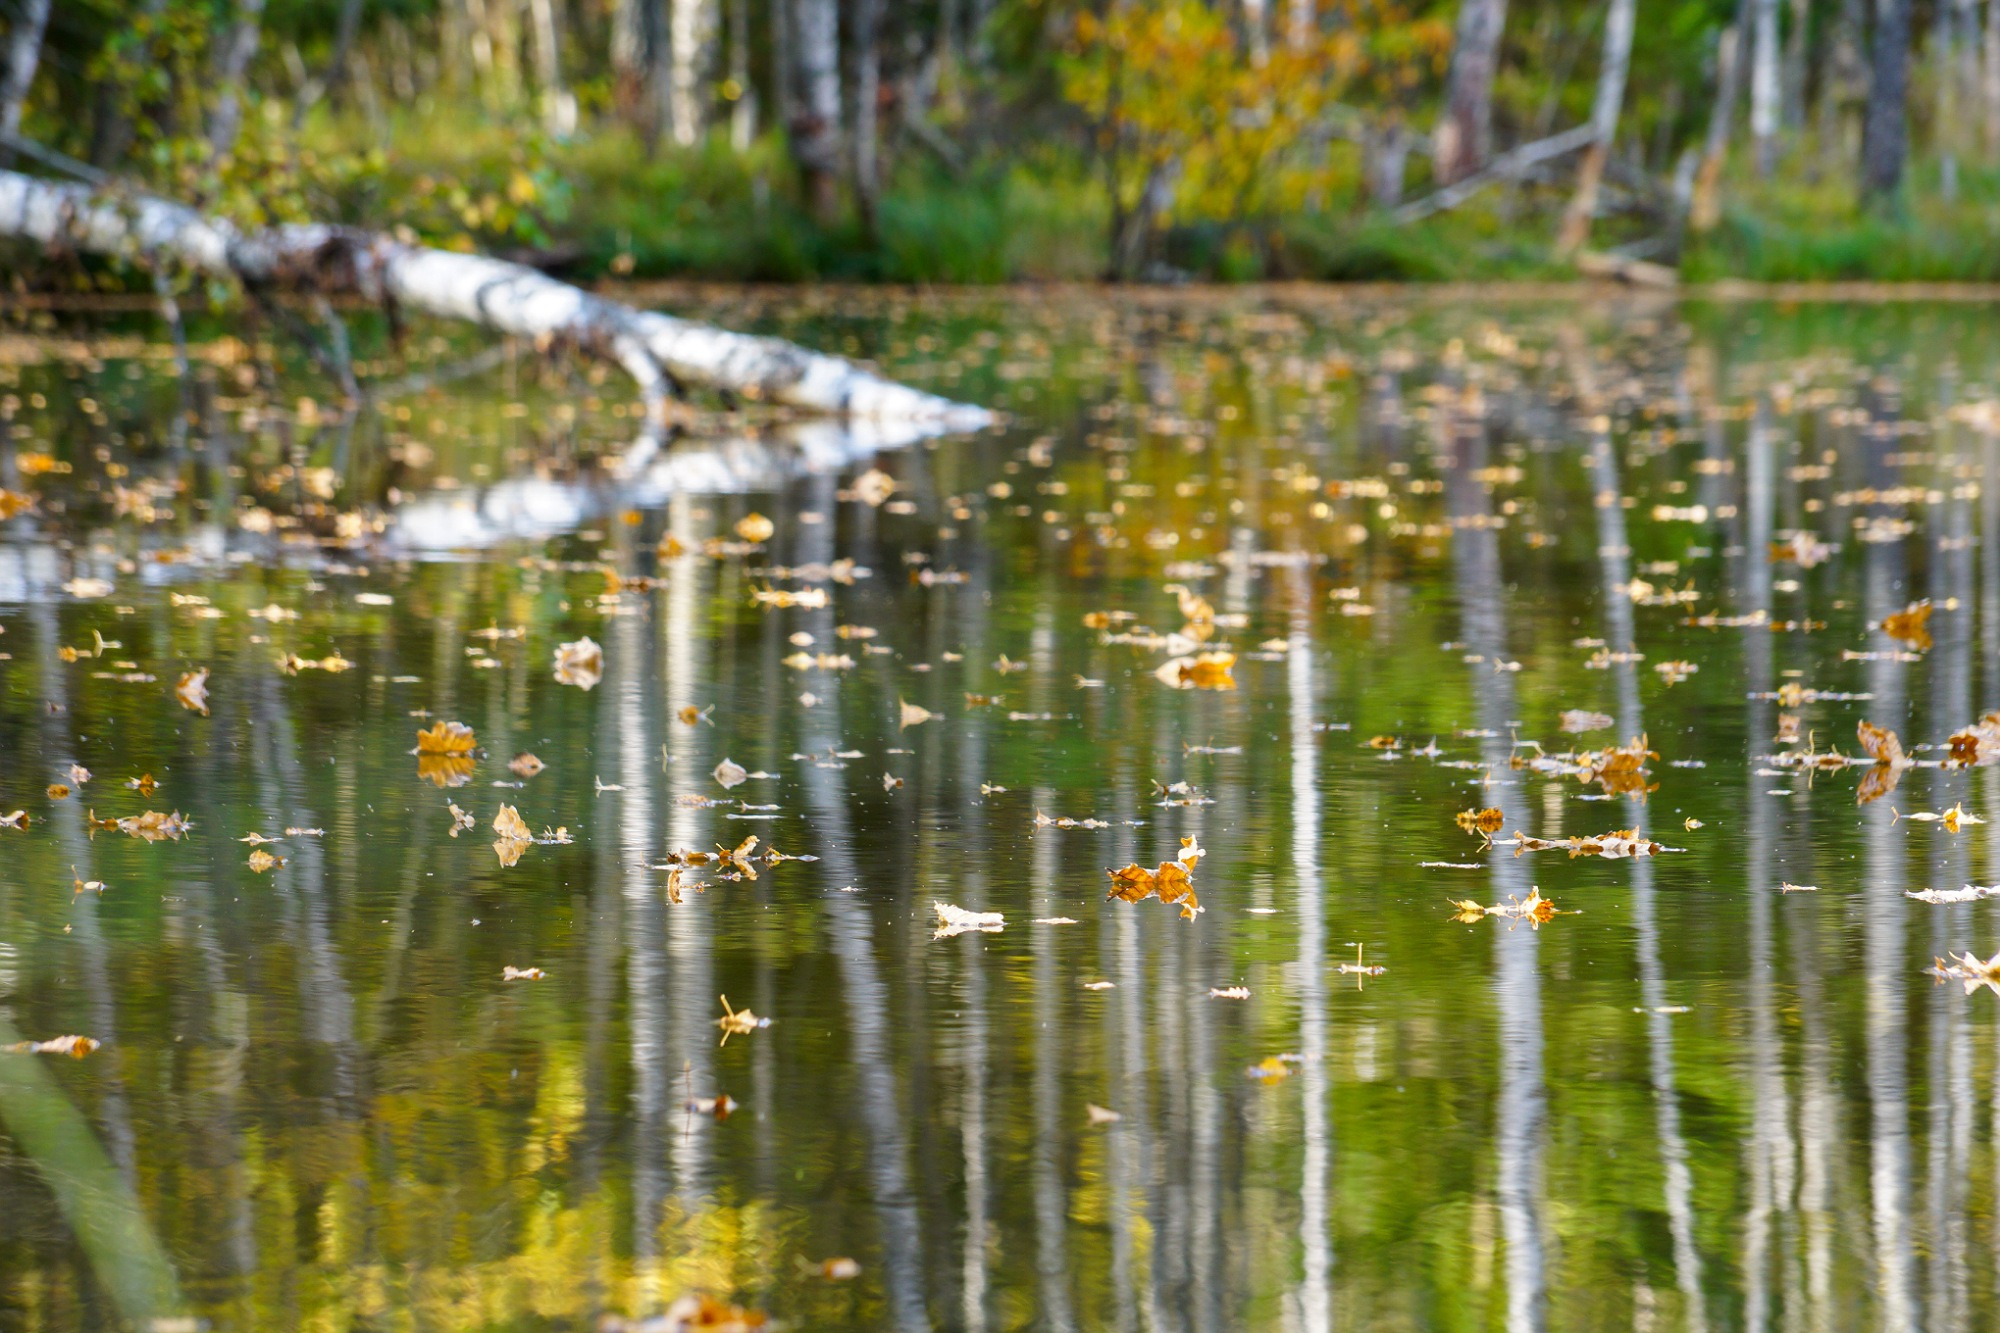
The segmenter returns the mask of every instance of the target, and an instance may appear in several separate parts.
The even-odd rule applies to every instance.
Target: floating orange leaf
[[[1155,671],[1155,677],[1174,689],[1235,690],[1236,683],[1231,673],[1236,659],[1234,653],[1217,651],[1172,658]]]
[[[1890,637],[1919,651],[1925,651],[1932,647],[1933,639],[1926,625],[1934,609],[1929,598],[1911,604],[1903,610],[1888,615],[1876,627]]]

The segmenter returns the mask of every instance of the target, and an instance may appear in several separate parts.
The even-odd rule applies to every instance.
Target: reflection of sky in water
[[[887,438],[814,423],[698,435],[620,468],[490,435],[492,385],[466,380],[424,402],[483,441],[395,471],[396,429],[133,448],[96,432],[144,427],[137,397],[87,429],[63,404],[93,381],[46,365],[19,371],[56,401],[0,446],[0,484],[42,501],[0,532],[0,812],[29,811],[27,832],[0,830],[0,1019],[11,1040],[81,1031],[106,1043],[86,1060],[0,1055],[0,1286],[18,1328],[96,1327],[114,1310],[196,1312],[223,1328],[414,1321],[441,1327],[582,1327],[702,1288],[810,1328],[1985,1327],[2000,1299],[1991,1114],[2000,1080],[1992,1001],[1922,974],[1935,955],[1994,947],[1992,906],[1915,904],[1904,891],[2000,880],[2000,783],[1925,751],[2000,699],[2000,499],[1978,319],[1951,308],[1613,311],[1579,332],[1560,308],[1057,297],[1007,310],[967,297],[928,313],[882,296],[798,318],[800,336],[852,327],[892,370],[1026,414],[982,438]],[[1856,809],[1856,774],[1771,768],[1783,711],[1823,750],[1867,719],[1895,728],[1919,760],[1888,798]],[[1206,597],[1236,658],[1234,692],[1168,689],[1159,650],[1115,639],[1183,627],[1174,581]],[[1544,837],[1637,827],[1686,852],[1622,862],[1481,846],[1451,816],[1488,805]],[[1202,915],[1104,900],[1105,867],[1166,860],[1194,834]],[[1643,734],[1656,751],[1644,800],[1516,761]],[[485,752],[462,787],[420,783],[410,733],[438,718],[473,727]],[[335,468],[338,501],[298,525],[217,521],[256,497],[282,519],[300,496],[266,480],[283,464]],[[685,903],[665,901],[666,857],[743,841],[812,859],[693,869]],[[488,827],[502,802],[575,838],[499,862]],[[1927,596],[1935,646],[1911,661],[1867,625]],[[1453,924],[1447,898],[1502,905],[1538,890],[1571,916]],[[187,813],[191,836],[150,845],[91,824],[153,807]],[[588,635],[603,646],[603,678],[587,692],[551,679],[554,646]],[[934,940],[934,901],[1005,914],[1005,930]],[[1772,549],[1801,527],[1841,546],[1809,569]],[[1958,803],[1995,821],[1954,835],[1906,816]],[[172,681],[209,666],[210,718],[174,706]],[[752,590],[825,586],[828,605],[760,610]],[[1873,697],[1788,708],[1766,697],[1788,682]],[[775,1021],[718,1045],[719,996]],[[810,586],[780,574],[846,559],[869,574]],[[776,524],[766,551],[729,548],[752,509]],[[279,674],[277,658],[338,653],[352,669]],[[1634,602],[1634,580],[1698,593],[1691,605]],[[849,490],[870,466],[897,482],[880,508]],[[252,872],[246,834],[274,835],[282,866]],[[1616,720],[1580,739],[1556,727],[1572,707]],[[77,470],[39,477],[21,459],[53,445]],[[142,481],[169,516],[115,518]],[[75,762],[95,775],[66,802],[44,793]],[[726,792],[709,775],[725,757],[757,776]],[[688,1107],[726,1092],[739,1108],[723,1122]],[[1200,803],[1165,805],[1155,786],[1186,781]]]

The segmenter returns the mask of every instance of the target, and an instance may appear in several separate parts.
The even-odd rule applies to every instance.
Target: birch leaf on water
[[[587,636],[579,640],[558,645],[554,653],[554,678],[558,683],[590,691],[602,678],[602,654],[599,645]]]
[[[1134,904],[1155,896],[1169,905],[1179,906],[1183,919],[1192,920],[1204,910],[1195,894],[1190,873],[1205,853],[1192,835],[1181,840],[1181,849],[1176,859],[1161,863],[1151,871],[1133,862],[1122,869],[1106,871],[1112,881],[1106,897]]]

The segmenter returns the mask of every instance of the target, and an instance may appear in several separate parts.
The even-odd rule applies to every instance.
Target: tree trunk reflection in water
[[[890,1327],[902,1333],[930,1328],[925,1294],[921,1222],[910,1184],[903,1105],[889,1037],[888,993],[875,954],[869,903],[880,901],[881,890],[859,879],[845,770],[809,764],[806,769],[807,802],[827,884],[855,887],[859,892],[832,892],[825,903],[825,914],[847,1002],[850,1061],[855,1079],[856,1113],[868,1138],[868,1169],[883,1253],[883,1281]],[[820,754],[841,748],[840,719],[844,683],[830,671],[817,687],[822,702],[805,713],[806,752]],[[814,507],[829,520],[806,528],[799,541],[798,563],[831,562],[836,514],[832,477],[813,479]]]
[[[1331,1333],[1333,1253],[1330,1196],[1333,1139],[1328,1069],[1328,1004],[1325,889],[1320,862],[1323,799],[1321,787],[1318,734],[1314,726],[1316,697],[1315,650],[1312,634],[1312,578],[1302,566],[1293,573],[1294,593],[1287,658],[1291,750],[1292,866],[1297,888],[1302,1117],[1304,1146],[1300,1200],[1301,1279],[1297,1292],[1299,1333]]]
[[[1905,993],[1909,965],[1906,955],[1905,835],[1894,826],[1890,800],[1880,800],[1860,811],[1864,846],[1862,890],[1865,896],[1865,1020],[1867,1080],[1871,1118],[1870,1174],[1877,1289],[1876,1326],[1888,1333],[1910,1333],[1922,1327],[1910,1202],[1911,1179]],[[1864,611],[1872,624],[1906,604],[1907,583],[1901,544],[1869,543],[1864,554]],[[1893,728],[1908,718],[1904,666],[1889,656],[1867,664],[1870,716]],[[1862,438],[1870,486],[1894,486],[1898,475],[1883,456],[1898,445],[1892,408],[1880,400],[1872,405],[1877,423]],[[1892,520],[1901,512],[1874,504],[1869,516]]]
[[[1676,1281],[1685,1303],[1684,1324],[1693,1333],[1706,1329],[1700,1259],[1695,1245],[1691,1179],[1675,1080],[1674,1046],[1661,953],[1653,860],[1635,857],[1630,863],[1634,924],[1638,940],[1641,1000],[1646,1012],[1651,1080]],[[1590,442],[1606,620],[1606,638],[1613,651],[1629,650],[1635,643],[1632,600],[1625,590],[1631,580],[1629,546],[1621,498],[1623,494],[1617,457],[1608,431],[1595,431]],[[1622,659],[1614,666],[1619,738],[1626,740],[1646,735],[1634,662]],[[1647,811],[1643,794],[1625,799],[1628,826],[1640,829]]]
[[[1508,1333],[1535,1333],[1545,1326],[1546,1308],[1543,1267],[1544,1230],[1540,1197],[1546,1101],[1537,931],[1496,929],[1494,987],[1500,1022],[1501,1081],[1496,1130],[1498,1164],[1497,1199],[1506,1251]],[[1490,665],[1507,657],[1505,599],[1497,535],[1490,525],[1490,499],[1474,474],[1487,465],[1488,448],[1483,422],[1448,422],[1454,461],[1446,492],[1453,521],[1452,564],[1466,652],[1481,659],[1472,666],[1485,759],[1492,773],[1507,772],[1515,707],[1513,676]],[[1530,887],[1525,863],[1497,846],[1489,852],[1491,903],[1527,897]]]

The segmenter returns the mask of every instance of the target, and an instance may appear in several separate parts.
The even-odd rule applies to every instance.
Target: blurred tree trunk
[[[1939,193],[1944,202],[1955,201],[1958,191],[1957,139],[1955,117],[1957,90],[1954,85],[1958,67],[1959,11],[1957,0],[1940,0],[1935,14],[1931,47],[1934,55],[1936,108],[1932,135],[1933,147],[1939,158]]]
[[[1780,117],[1780,45],[1778,0],[1755,0],[1751,70],[1750,121],[1757,173],[1767,179],[1775,167],[1776,139]]]
[[[208,125],[208,138],[212,156],[221,156],[231,150],[241,128],[241,104],[244,82],[259,42],[264,0],[238,0],[236,18],[223,41],[215,66],[216,100]]]
[[[341,0],[335,40],[321,84],[321,92],[326,96],[337,97],[342,90],[348,77],[348,65],[358,35],[364,0]]]
[[[1289,0],[1287,7],[1287,45],[1295,52],[1302,52],[1310,46],[1318,25],[1314,0]]]
[[[1811,0],[1790,0],[1790,26],[1787,33],[1784,52],[1780,124],[1785,130],[1796,132],[1803,129],[1806,122],[1806,102],[1811,10]]]
[[[841,157],[841,86],[839,56],[837,0],[789,0],[798,100],[790,130],[793,155],[803,177],[809,207],[822,222],[831,221],[839,211],[838,186]]]
[[[855,101],[852,156],[855,196],[869,237],[874,238],[880,189],[878,114],[881,93],[879,40],[884,0],[855,0],[852,12],[852,33]]]
[[[643,118],[642,101],[649,59],[645,13],[649,0],[614,0],[611,14],[609,54],[611,64],[613,105],[624,117],[637,120]]]
[[[0,82],[0,131],[11,137],[19,134],[26,99],[37,73],[50,7],[50,0],[20,0],[9,38],[6,68]],[[12,151],[10,147],[0,144],[0,166],[11,165]]]
[[[1986,22],[1984,31],[1982,81],[1985,141],[1989,161],[2000,157],[2000,0],[1987,0]]]
[[[788,0],[774,0],[768,5],[770,32],[770,77],[767,84],[773,95],[772,113],[774,123],[789,134],[794,121],[795,101],[791,6]]]
[[[671,51],[671,82],[670,111],[673,139],[685,148],[698,142],[706,127],[706,100],[709,73],[713,65],[714,12],[711,0],[669,0],[669,43]]]
[[[1701,159],[1690,197],[1689,224],[1697,234],[1711,230],[1720,219],[1720,176],[1725,163],[1741,77],[1743,37],[1750,17],[1752,0],[1739,0],[1735,22],[1721,33],[1717,55],[1717,85]]]
[[[1863,130],[1861,192],[1864,200],[1878,204],[1891,200],[1901,189],[1907,146],[1908,69],[1911,28],[1911,0],[1876,0],[1871,66]]]
[[[1861,46],[1865,18],[1864,0],[1842,0],[1827,41],[1828,53],[1820,95],[1818,129],[1823,170],[1842,171],[1849,154],[1849,113],[1864,101],[1867,76]]]
[[[1242,19],[1247,42],[1247,48],[1253,67],[1262,68],[1268,63],[1270,50],[1269,35],[1269,20],[1267,0],[1241,0]]]
[[[561,16],[557,0],[528,0],[533,30],[536,83],[544,122],[549,132],[559,137],[568,137],[577,127],[577,102],[562,80],[562,52]]]
[[[1587,242],[1596,209],[1600,187],[1621,112],[1629,66],[1635,18],[1635,0],[1610,0],[1603,51],[1591,122],[1593,137],[1579,165],[1577,188],[1563,218],[1555,249],[1559,257],[1571,256]]]
[[[758,104],[751,73],[751,41],[749,0],[728,0],[729,77],[735,94],[731,107],[730,127],[732,144],[739,153],[747,151],[755,139]]]
[[[1498,52],[1506,18],[1506,0],[1462,0],[1457,21],[1443,114],[1435,130],[1434,151],[1435,174],[1440,184],[1451,184],[1479,169],[1490,153],[1492,92],[1496,73]]]

